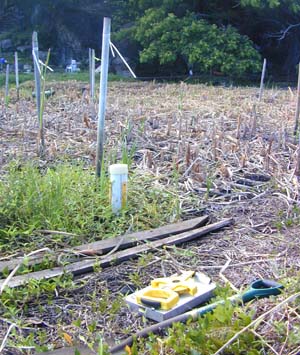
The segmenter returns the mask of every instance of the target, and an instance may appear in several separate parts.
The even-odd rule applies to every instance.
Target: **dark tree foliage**
[[[300,59],[300,0],[162,0],[1,0],[0,5],[0,39],[12,38],[15,45],[30,44],[30,35],[34,29],[38,31],[42,49],[52,48],[56,62],[61,63],[73,53],[84,56],[87,47],[94,47],[99,54],[101,44],[102,16],[112,16],[113,38],[141,73],[168,72],[186,73],[191,67],[196,72],[218,72],[240,76],[259,71],[262,57],[266,57],[268,61],[268,70],[275,74],[294,75],[296,66]]]
[[[194,1],[177,0],[173,1],[166,0],[160,1],[152,1],[130,0],[136,12],[134,21],[130,27],[118,30],[117,39],[128,37],[137,42],[141,47],[139,58],[142,63],[153,63],[157,61],[161,65],[175,65],[180,61],[186,64],[182,69],[186,74],[190,68],[199,73],[219,72],[226,75],[242,76],[248,73],[257,73],[260,69],[260,56],[247,36],[240,35],[236,29],[230,25],[219,26],[191,11],[198,9],[198,4]]]
[[[30,45],[31,41],[31,34],[33,30],[38,30],[40,49],[47,51],[48,47],[52,49],[51,59],[52,63],[59,64],[63,64],[74,56],[77,58],[85,58],[88,46],[100,50],[101,44],[102,17],[109,15],[107,7],[103,0],[43,0],[39,1],[33,0],[6,0],[0,3],[0,39],[11,38],[16,46],[24,45]]]
[[[223,30],[227,28],[235,28],[239,34],[248,36],[252,41],[256,50],[264,57],[268,58],[268,68],[276,77],[280,74],[294,74],[296,65],[300,59],[300,2],[296,0],[245,0],[239,1],[235,0],[187,1],[171,1],[165,0],[161,1],[149,0],[131,0],[127,1],[118,1],[115,20],[115,29],[117,33],[117,38],[127,37],[132,41],[137,41],[141,47],[140,60],[145,62],[147,57],[152,60],[155,50],[154,39],[151,43],[137,34],[144,31],[143,25],[147,22],[147,18],[155,10],[163,11],[165,17],[161,25],[148,29],[154,33],[158,30],[157,42],[160,34],[158,29],[168,22],[168,14],[172,14],[178,19],[182,19],[192,13],[196,21],[206,21],[207,32],[211,33],[209,25],[217,25],[219,30]],[[249,60],[253,60],[254,65],[251,70],[255,71],[258,63],[248,50]],[[159,47],[157,53],[157,61],[161,63],[165,61],[159,53],[163,49]],[[214,47],[215,43],[209,40],[207,44]],[[178,59],[178,47],[176,52],[172,52]],[[250,67],[246,66],[244,71],[249,71]],[[127,9],[124,13],[122,9],[123,5]],[[236,53],[236,61],[241,63]],[[126,17],[122,16],[126,11]],[[191,38],[191,44],[195,40]],[[172,46],[170,42],[167,47]],[[248,42],[249,47],[252,43]],[[240,73],[244,70],[239,69]]]

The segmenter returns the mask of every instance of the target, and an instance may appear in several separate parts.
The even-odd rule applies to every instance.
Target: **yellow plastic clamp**
[[[143,291],[139,292],[136,294],[136,298],[138,303],[148,307],[157,309],[168,310],[172,308],[178,303],[179,299],[179,294],[174,291],[168,289],[164,289],[149,287]]]
[[[193,296],[197,293],[197,286],[193,278],[193,277],[195,273],[194,271],[187,271],[182,274],[182,275],[163,278],[157,278],[151,281],[151,286],[155,288],[168,289],[176,292],[179,294],[188,293]]]

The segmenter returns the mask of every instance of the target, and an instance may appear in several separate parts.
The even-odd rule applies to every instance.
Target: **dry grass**
[[[201,85],[138,83],[110,83],[109,88],[106,120],[107,156],[120,155],[126,141],[128,149],[135,146],[133,168],[142,174],[146,171],[153,176],[153,184],[160,184],[166,189],[175,184],[180,198],[182,216],[186,217],[205,211],[215,219],[223,217],[234,217],[236,222],[234,227],[179,248],[157,253],[148,266],[137,262],[129,262],[88,277],[86,286],[75,292],[70,292],[51,306],[45,306],[39,317],[49,325],[48,343],[56,339],[56,346],[63,342],[59,332],[66,330],[76,339],[81,335],[87,336],[87,325],[94,320],[106,339],[121,339],[126,332],[138,329],[142,324],[142,320],[133,316],[123,307],[111,318],[109,309],[103,310],[101,319],[90,313],[91,305],[90,295],[95,291],[101,296],[107,288],[114,299],[118,298],[121,288],[132,282],[130,275],[137,273],[141,284],[149,284],[149,274],[154,277],[173,272],[177,267],[204,270],[217,282],[224,285],[224,279],[220,278],[219,271],[230,260],[223,274],[237,288],[243,287],[258,277],[289,281],[299,279],[299,204],[300,148],[294,143],[293,130],[296,95],[292,90],[265,90],[262,102],[258,103],[256,88],[226,88]],[[56,94],[47,101],[45,111],[45,134],[47,150],[45,163],[64,159],[79,159],[94,164],[96,135],[95,109],[89,101],[88,92],[77,83],[54,84]],[[37,141],[38,125],[33,100],[23,92],[23,96],[19,102],[11,102],[6,109],[2,99],[0,119],[0,163],[4,169],[9,161],[16,158],[27,160],[37,156]],[[284,354],[298,354],[300,344],[288,342],[289,333],[295,330],[300,317],[296,306],[292,304],[278,309],[254,331],[269,345],[269,353]],[[259,315],[274,305],[275,300],[263,300],[253,304]],[[286,325],[286,338],[279,333],[274,324],[279,320],[284,320]],[[85,325],[78,329],[71,323],[78,318],[85,319]],[[37,309],[30,309],[25,317],[36,314]],[[72,309],[72,313],[66,315],[65,309]],[[287,295],[295,291],[287,289]]]

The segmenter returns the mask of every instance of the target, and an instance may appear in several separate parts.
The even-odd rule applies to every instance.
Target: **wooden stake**
[[[19,77],[18,60],[18,54],[16,51],[14,56],[15,58],[15,74],[16,86],[17,96],[17,100],[19,100]]]
[[[297,103],[295,117],[294,135],[295,136],[297,135],[298,131],[299,120],[300,104],[300,62],[298,65],[298,76],[297,93]]]
[[[111,19],[105,17],[103,24],[102,46],[101,67],[100,85],[99,104],[98,123],[97,136],[97,140],[96,163],[96,176],[100,177],[103,158],[104,153],[103,149],[104,145],[104,134],[105,112],[106,107],[107,85],[108,75],[109,53],[110,35]]]
[[[260,85],[259,97],[259,101],[261,101],[263,92],[264,83],[264,79],[266,70],[266,66],[267,62],[266,63],[266,58],[264,58],[262,71]]]
[[[7,64],[6,67],[6,72],[5,89],[5,104],[7,107],[9,100],[9,64]]]

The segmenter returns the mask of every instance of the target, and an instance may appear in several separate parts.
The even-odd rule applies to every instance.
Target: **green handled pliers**
[[[179,321],[186,321],[190,317],[196,319],[200,316],[204,315],[206,313],[213,311],[218,305],[223,304],[228,300],[233,304],[245,303],[257,298],[262,298],[266,297],[279,295],[283,289],[283,285],[272,280],[264,279],[259,279],[254,281],[250,286],[244,293],[238,294],[228,298],[227,300],[221,300],[211,304],[209,304],[200,308],[195,309],[184,314],[178,316],[178,317],[183,317],[183,319]]]

